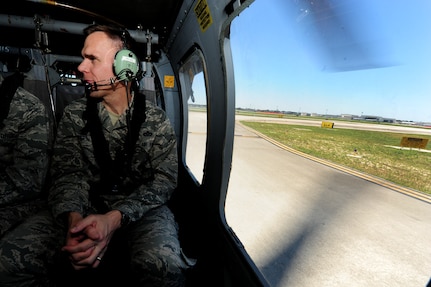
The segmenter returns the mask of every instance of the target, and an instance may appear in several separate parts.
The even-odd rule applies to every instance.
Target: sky
[[[236,107],[337,115],[341,114],[370,115],[409,121],[431,122],[431,0],[317,0],[313,1],[297,0],[256,0],[233,21],[231,29],[231,43],[234,65],[236,89]]]

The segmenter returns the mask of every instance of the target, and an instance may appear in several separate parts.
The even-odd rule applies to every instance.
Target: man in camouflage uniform
[[[115,53],[132,40],[122,41],[122,36],[130,37],[124,31],[107,26],[94,25],[84,30],[87,36],[82,51],[83,60],[78,69],[83,73],[84,79],[89,84],[88,97],[72,102],[65,110],[58,129],[51,168],[52,184],[48,198],[53,217],[42,213],[30,219],[0,242],[0,286],[51,286],[47,276],[50,270],[56,274],[71,275],[67,282],[61,282],[59,286],[90,283],[78,280],[94,280],[94,286],[113,285],[120,269],[131,271],[129,278],[119,278],[121,285],[132,286],[127,281],[138,282],[137,286],[182,286],[184,282],[184,272],[187,266],[181,252],[175,218],[166,204],[176,186],[177,174],[177,155],[175,134],[165,113],[160,109],[146,102],[142,95],[130,91],[131,83],[125,80],[118,80],[112,69]],[[66,272],[60,263],[53,269],[49,268],[55,258],[63,259],[71,269]],[[54,254],[61,249],[59,257]],[[99,273],[105,269],[110,272]]]
[[[25,218],[34,213],[43,206],[42,191],[48,169],[49,131],[49,119],[44,104],[35,96],[21,87],[16,87],[12,81],[19,81],[18,77],[22,77],[22,74],[14,74],[4,79],[0,74],[0,83],[2,87],[0,91],[0,141],[0,238]]]

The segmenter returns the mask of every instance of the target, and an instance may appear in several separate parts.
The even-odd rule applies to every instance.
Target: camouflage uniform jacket
[[[132,222],[141,218],[148,210],[167,203],[177,183],[177,159],[176,138],[172,127],[165,113],[159,108],[147,103],[145,122],[141,126],[132,159],[131,170],[135,178],[142,178],[141,182],[134,180],[133,188],[116,192],[100,192],[100,197],[109,210],[116,209],[128,215]],[[92,138],[89,133],[84,134],[81,132],[87,122],[83,117],[87,99],[83,98],[73,102],[66,107],[58,128],[51,168],[52,184],[49,196],[49,203],[52,208],[54,217],[59,221],[65,213],[75,211],[84,216],[94,212],[102,213],[97,207],[91,195],[96,192],[90,187],[101,179],[101,170],[95,158]],[[109,145],[110,158],[115,158],[115,151],[123,146],[127,133],[127,124],[125,112],[113,126],[108,112],[102,103],[98,103],[97,107],[105,138]],[[145,180],[146,172],[150,167],[154,176],[152,180]],[[123,181],[131,181],[130,176]],[[133,105],[130,110],[133,114]]]
[[[3,121],[4,126],[0,131],[0,208],[9,207],[26,203],[34,203],[33,200],[41,197],[42,191],[47,173],[49,162],[50,124],[45,105],[35,96],[21,87],[16,90],[11,102],[8,116]]]

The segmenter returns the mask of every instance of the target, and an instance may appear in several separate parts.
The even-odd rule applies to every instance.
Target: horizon
[[[389,118],[378,115],[365,114],[361,115],[344,113],[346,114],[323,114],[312,112],[308,112],[304,111],[300,113],[294,111],[284,110],[262,109],[258,109],[239,107],[235,107],[235,111],[241,110],[246,111],[261,112],[265,113],[282,114],[299,116],[310,117],[325,117],[332,118],[337,117],[343,118],[343,116],[352,116],[351,120],[368,120],[365,118],[379,118],[383,120],[392,120],[398,122],[405,123],[416,124],[420,126],[431,126],[431,122],[416,121],[410,120],[401,119],[393,118]],[[193,103],[189,103],[189,106],[206,107],[206,104]]]

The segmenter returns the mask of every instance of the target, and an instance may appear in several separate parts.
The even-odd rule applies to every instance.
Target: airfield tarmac
[[[226,204],[226,219],[244,245],[247,252],[272,286],[305,286],[309,287],[334,286],[392,286],[425,286],[431,277],[431,209],[430,202],[383,185],[307,158],[285,150],[245,128],[237,122],[236,127],[232,170]],[[205,122],[201,117],[205,113],[191,113],[189,143],[201,147],[205,145],[201,132]]]

